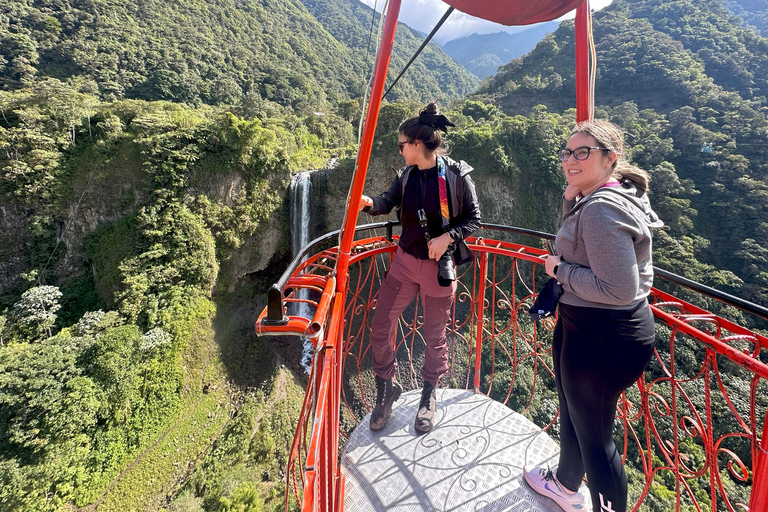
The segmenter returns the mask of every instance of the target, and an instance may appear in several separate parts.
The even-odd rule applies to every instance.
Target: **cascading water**
[[[311,218],[311,186],[310,171],[303,171],[293,176],[290,189],[291,208],[290,212],[291,234],[291,247],[294,258],[310,240]],[[302,364],[308,374],[311,361],[311,353],[312,345],[309,339],[303,337],[303,345]],[[291,314],[299,316],[308,317],[313,314],[308,304],[304,303],[297,303]],[[306,299],[308,295],[306,290],[298,292],[298,298]]]
[[[310,204],[311,183],[310,176],[310,171],[304,171],[294,175],[292,179],[291,187],[291,241],[292,255],[295,257],[301,249],[309,240]]]

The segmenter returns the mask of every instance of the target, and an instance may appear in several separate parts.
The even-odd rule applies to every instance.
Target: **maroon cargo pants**
[[[423,334],[426,345],[424,364],[420,372],[422,379],[436,387],[439,380],[448,370],[448,362],[446,342],[446,327],[457,285],[455,281],[448,287],[441,287],[437,281],[437,262],[433,260],[420,260],[398,248],[391,267],[384,280],[378,293],[377,303],[371,326],[370,342],[372,347],[374,362],[374,373],[381,378],[389,378],[394,376],[397,364],[394,338],[400,315],[413,300],[417,293],[421,294],[424,321]]]

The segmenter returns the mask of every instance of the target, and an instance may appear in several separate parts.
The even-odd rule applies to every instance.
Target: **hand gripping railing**
[[[768,341],[764,335],[654,288],[650,299],[657,322],[656,354],[644,376],[619,401],[616,436],[630,479],[630,499],[633,509],[684,510],[766,510],[768,503],[768,440],[765,415],[768,408]],[[361,418],[370,410],[375,394],[367,333],[378,285],[396,249],[391,222],[361,226],[357,232],[386,227],[388,235],[357,240],[351,251],[347,289],[327,298],[328,307],[320,305],[329,281],[292,280],[304,274],[333,280],[334,248],[316,249],[337,236],[335,232],[312,242],[273,289],[279,290],[266,309],[277,308],[288,323],[270,323],[268,311],[262,314],[256,328],[264,334],[285,334],[284,326],[296,325],[294,333],[305,337],[310,325],[320,326],[313,341],[315,352],[307,390],[287,468],[286,509],[290,498],[302,503],[302,510],[343,510],[344,475],[339,470],[339,446]],[[477,260],[463,268],[448,330],[450,370],[443,382],[488,395],[525,415],[547,431],[558,418],[551,362],[551,322],[532,323],[526,312],[545,277],[537,264],[544,250],[504,241],[473,237],[469,242]],[[420,308],[416,306],[402,314],[396,340],[400,379],[407,388],[419,388],[418,371],[423,355]],[[768,310],[657,269],[657,277],[690,288],[701,300],[712,298],[768,321]],[[296,322],[287,312],[299,286],[312,288],[312,318]],[[530,241],[553,236],[515,228],[484,225],[507,236],[528,236]],[[311,251],[319,252],[300,263]]]

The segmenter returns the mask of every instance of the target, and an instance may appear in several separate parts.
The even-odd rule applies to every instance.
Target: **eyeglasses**
[[[401,151],[402,153],[403,148],[406,144],[410,144],[414,142],[414,140],[410,140],[408,141],[404,141],[406,142],[399,141],[398,144],[399,151]]]
[[[558,156],[561,161],[566,162],[572,154],[576,160],[586,160],[589,156],[591,150],[607,151],[611,151],[610,149],[597,147],[592,147],[582,146],[584,147],[579,147],[572,150],[570,149],[563,149],[558,152]]]

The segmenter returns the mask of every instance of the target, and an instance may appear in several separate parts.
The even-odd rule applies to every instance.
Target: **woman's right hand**
[[[563,261],[560,255],[545,255],[541,257],[546,261],[544,261],[545,265],[545,273],[549,276],[555,278],[556,276],[554,272],[554,267]]]
[[[362,195],[361,198],[359,209],[361,212],[364,208],[373,206],[373,203],[371,198],[365,195]]]
[[[572,185],[568,185],[564,193],[564,199],[569,201],[574,199],[579,195],[580,191],[581,190],[577,187]]]

